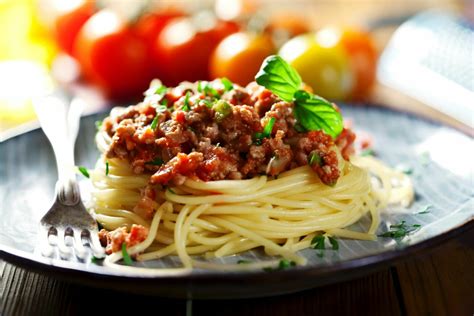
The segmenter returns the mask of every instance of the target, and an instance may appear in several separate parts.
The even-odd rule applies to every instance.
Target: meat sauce
[[[354,133],[350,130],[345,128],[336,140],[322,131],[300,131],[293,112],[294,104],[283,101],[270,91],[252,82],[246,88],[235,85],[230,90],[218,79],[210,82],[183,83],[173,88],[166,88],[155,82],[148,92],[143,102],[127,108],[118,115],[107,117],[104,121],[104,129],[113,140],[106,154],[107,158],[118,158],[127,160],[136,174],[151,173],[150,184],[179,185],[189,178],[207,181],[229,179],[244,179],[263,174],[275,176],[289,169],[308,164],[312,157],[317,156],[316,163],[309,164],[324,184],[334,185],[341,173],[340,169],[341,159],[347,160],[353,151]],[[274,124],[269,134],[261,137],[265,127],[272,120]]]

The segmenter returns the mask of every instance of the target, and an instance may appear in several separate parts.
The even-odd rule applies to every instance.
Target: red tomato
[[[355,81],[351,96],[352,99],[365,99],[374,83],[376,75],[377,59],[377,51],[374,42],[369,33],[359,30],[348,28],[341,30],[341,43],[348,54],[355,77]]]
[[[113,98],[127,98],[140,95],[147,88],[149,81],[153,78],[149,60],[150,54],[147,45],[143,39],[135,33],[122,18],[113,11],[104,9],[91,17],[84,25],[78,35],[74,49],[75,54],[86,77],[104,89],[107,95]]]
[[[155,12],[142,16],[134,27],[138,35],[142,37],[145,41],[149,47],[150,52],[153,52],[155,39],[159,37],[164,27],[172,21],[177,18],[184,17],[185,13],[174,8],[169,8],[161,11]],[[153,69],[153,76],[157,78],[163,77],[162,76],[159,63],[151,62]]]
[[[54,22],[54,34],[58,45],[62,50],[71,55],[73,54],[73,46],[78,33],[86,21],[94,14],[95,5],[92,1],[83,0],[75,2],[73,1],[68,3],[72,3],[72,6],[58,7],[58,14]]]
[[[247,33],[243,32],[239,32],[226,37],[216,48],[211,58],[210,69],[211,78],[225,77],[234,82],[242,86],[246,85],[253,80],[263,61],[269,55],[274,54],[276,50],[272,41],[269,36]]]
[[[185,80],[192,81],[209,79],[209,62],[210,56],[215,48],[221,40],[232,33],[238,30],[236,23],[213,20],[204,21],[201,19],[197,20],[192,18],[181,18],[169,23],[155,40],[153,54],[154,62],[159,65],[161,74],[160,78],[166,85],[176,85]],[[206,26],[206,29],[200,29],[199,26]]]

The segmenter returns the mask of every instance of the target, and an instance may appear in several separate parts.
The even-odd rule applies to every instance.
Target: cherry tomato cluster
[[[252,81],[262,62],[269,55],[278,53],[288,61],[298,70],[304,81],[322,96],[332,99],[362,98],[373,84],[375,76],[376,51],[368,34],[352,29],[324,29],[314,34],[305,20],[290,15],[276,16],[270,20],[259,31],[253,30],[242,23],[219,19],[215,15],[205,14],[190,15],[181,9],[169,8],[146,11],[133,19],[127,18],[110,8],[99,9],[95,1],[83,0],[56,16],[54,27],[58,46],[78,61],[84,77],[101,88],[110,98],[127,99],[140,96],[153,78],[158,78],[166,85],[176,85],[183,81],[208,80],[219,77],[225,77],[234,82],[244,86]]]

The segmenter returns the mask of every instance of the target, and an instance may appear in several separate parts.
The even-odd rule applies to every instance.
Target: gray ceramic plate
[[[408,210],[396,206],[383,215],[383,222],[379,229],[379,233],[387,231],[389,225],[405,220],[408,224],[421,224],[421,229],[399,242],[386,238],[380,238],[376,241],[340,240],[340,251],[326,251],[321,259],[315,250],[308,249],[301,252],[310,261],[307,266],[272,272],[259,271],[244,272],[161,270],[155,273],[122,272],[90,263],[66,262],[41,258],[34,254],[38,224],[39,220],[51,202],[57,174],[52,149],[41,130],[35,130],[0,142],[0,257],[12,262],[40,272],[91,285],[166,296],[204,298],[244,297],[271,295],[292,292],[358,276],[386,264],[390,264],[393,260],[431,247],[469,226],[473,226],[474,210],[473,174],[474,148],[472,139],[453,129],[406,114],[374,107],[343,107],[344,116],[353,120],[355,130],[368,132],[373,135],[375,142],[375,151],[380,159],[391,165],[410,169],[416,192],[416,200]],[[83,117],[76,149],[77,164],[92,167],[98,155],[94,142],[95,127],[94,122],[106,114]],[[180,265],[176,257],[140,265],[147,267],[173,268]],[[251,251],[243,255],[226,258],[223,262],[234,262],[239,259],[256,260],[264,259],[260,251]],[[369,221],[363,220],[353,228],[364,229]]]

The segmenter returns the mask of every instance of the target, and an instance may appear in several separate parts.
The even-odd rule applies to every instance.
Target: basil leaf
[[[299,89],[302,82],[301,78],[297,72],[285,61],[280,56],[272,55],[265,59],[259,71],[255,77],[256,82],[260,85],[263,86],[274,93],[286,102],[291,102],[295,93]]]
[[[105,165],[106,165],[105,175],[108,176],[109,174],[109,163],[107,160]]]
[[[302,97],[295,93],[295,106],[294,110],[295,116],[299,124],[304,127],[307,131],[322,130],[329,135],[335,138],[343,131],[343,120],[341,114],[327,101],[317,96],[308,94],[309,98]]]

